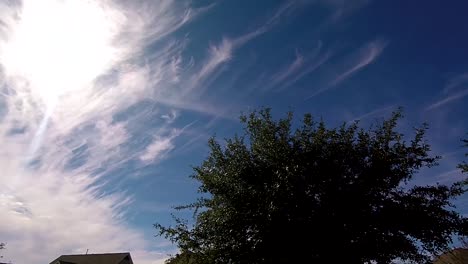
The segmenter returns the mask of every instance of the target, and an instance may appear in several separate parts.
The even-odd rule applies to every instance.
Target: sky
[[[295,1],[125,0],[0,0],[0,215],[0,241],[8,243],[2,261],[36,264],[50,262],[61,254],[129,251],[137,264],[161,263],[177,249],[167,241],[155,236],[154,223],[171,224],[172,206],[190,203],[197,195],[197,183],[190,179],[192,167],[201,163],[208,154],[207,140],[214,135],[221,140],[243,131],[238,119],[240,113],[271,106],[274,116],[279,117],[291,109],[298,118],[307,112],[333,126],[359,119],[364,127],[388,116],[400,106],[406,115],[397,128],[410,138],[415,128],[427,121],[430,128],[427,135],[433,154],[443,156],[438,167],[422,171],[415,176],[413,184],[449,184],[463,177],[456,167],[465,154],[460,139],[467,137],[468,127],[468,3],[464,1],[441,1],[299,0]],[[454,202],[459,212],[468,216],[468,199],[466,195]]]

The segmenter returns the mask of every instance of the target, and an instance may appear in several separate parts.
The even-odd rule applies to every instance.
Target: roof
[[[128,260],[128,264],[133,264],[130,253],[107,253],[103,254],[97,254],[75,255],[63,255],[54,260],[49,264],[118,264],[124,260]]]
[[[468,263],[468,249],[459,248],[443,254],[437,258],[434,262],[434,264],[461,264]]]

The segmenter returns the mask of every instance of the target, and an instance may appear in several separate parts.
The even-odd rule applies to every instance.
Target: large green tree
[[[316,122],[307,114],[297,129],[293,129],[293,116],[291,112],[283,119],[275,120],[267,108],[240,118],[245,128],[243,134],[227,140],[224,145],[213,139],[209,140],[210,156],[199,166],[194,168],[193,178],[200,182],[201,197],[192,204],[177,209],[194,209],[194,223],[175,217],[175,225],[168,227],[156,224],[159,233],[178,245],[181,253],[171,259],[169,263],[229,263],[236,264],[275,263],[340,263],[388,263],[396,259],[422,263],[430,260],[431,256],[447,250],[453,235],[467,235],[467,220],[454,210],[450,201],[467,191],[465,183],[459,182],[451,185],[413,186],[410,180],[422,168],[436,166],[438,158],[430,155],[430,147],[424,138],[426,126],[416,129],[413,137],[408,142],[397,129],[397,122],[402,116],[399,110],[388,119],[375,124],[369,129],[362,129],[357,122],[329,129],[323,121]]]

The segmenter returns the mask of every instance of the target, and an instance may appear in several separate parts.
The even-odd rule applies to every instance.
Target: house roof
[[[468,263],[468,249],[459,248],[443,254],[437,258],[434,262],[434,264],[461,264]]]
[[[49,264],[119,264],[123,260],[128,258],[130,264],[134,264],[131,259],[130,253],[106,253],[104,254],[97,254],[75,255],[63,255],[54,260]]]

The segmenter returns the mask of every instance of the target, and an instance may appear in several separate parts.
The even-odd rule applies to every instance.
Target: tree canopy
[[[178,210],[194,209],[194,223],[175,217],[175,225],[166,227],[156,223],[159,234],[169,239],[179,247],[181,253],[170,259],[169,263],[230,263],[234,264],[277,263],[293,263],[306,260],[310,263],[337,263],[342,260],[348,263],[388,263],[396,259],[411,261],[419,263],[428,262],[432,256],[447,250],[454,235],[467,235],[467,219],[460,215],[452,205],[452,200],[466,191],[466,181],[446,185],[414,186],[410,181],[422,168],[436,166],[439,157],[430,155],[430,146],[425,139],[426,125],[416,129],[411,139],[407,141],[403,134],[397,131],[397,123],[402,116],[401,111],[395,112],[390,118],[374,124],[370,129],[361,128],[358,122],[350,124],[345,123],[337,128],[328,128],[323,121],[316,121],[307,113],[298,127],[293,129],[293,114],[289,113],[285,118],[275,120],[268,108],[241,116],[245,133],[226,140],[223,144],[212,138],[209,142],[210,154],[200,166],[194,168],[193,178],[200,182],[200,198],[193,203],[186,206],[177,207]]]

